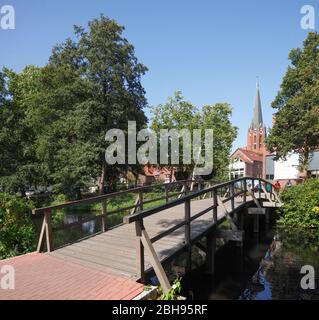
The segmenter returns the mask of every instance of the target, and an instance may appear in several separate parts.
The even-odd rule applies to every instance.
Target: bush
[[[161,287],[160,289],[161,296],[160,299],[163,300],[176,300],[182,289],[181,284],[181,279],[182,278],[178,277],[174,280],[174,282],[170,290],[165,294],[161,291],[163,291]]]
[[[30,211],[33,206],[32,202],[23,198],[2,193],[0,193],[0,259],[3,259],[14,256],[27,253],[35,250],[35,227],[29,215]]]
[[[315,179],[310,179],[305,182],[296,186],[290,188],[283,191],[280,196],[284,204],[281,211],[280,217],[278,221],[278,225],[283,227],[302,228],[319,228],[319,180]]]

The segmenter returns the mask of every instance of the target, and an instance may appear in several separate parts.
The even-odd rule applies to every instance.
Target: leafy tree
[[[54,186],[55,192],[65,194],[70,199],[80,197],[81,191],[99,177],[100,189],[104,190],[105,180],[110,185],[114,185],[119,175],[126,167],[122,165],[108,167],[105,161],[105,151],[108,145],[105,139],[105,132],[112,128],[122,129],[127,132],[127,120],[136,120],[138,130],[147,125],[143,109],[146,105],[145,93],[141,83],[141,77],[146,71],[146,67],[138,62],[134,54],[134,48],[122,35],[124,28],[108,18],[102,16],[89,23],[88,32],[81,27],[75,27],[76,41],[69,40],[54,48],[48,65],[42,68],[28,66],[20,74],[7,69],[0,79],[0,103],[4,105],[0,112],[1,127],[0,132],[0,145],[3,151],[0,156],[2,164],[0,171],[0,185],[9,192],[25,191],[31,185]],[[132,166],[132,170],[138,171],[138,166]]]
[[[26,86],[21,86],[21,79],[26,78],[28,73],[33,73],[34,70],[27,68],[19,76],[13,72],[7,69],[4,70],[2,83],[5,80],[5,95],[2,94],[2,106],[0,109],[0,146],[1,150],[0,159],[1,163],[0,172],[0,184],[2,189],[11,192],[21,192],[23,195],[27,187],[31,185],[37,175],[37,171],[32,145],[33,138],[32,131],[25,122],[26,114],[23,102],[20,98],[25,96],[25,92],[31,89]]]
[[[230,106],[225,103],[220,103],[213,105],[204,106],[201,110],[197,109],[193,104],[184,100],[181,92],[177,91],[173,97],[169,97],[166,103],[153,108],[152,121],[151,128],[157,132],[161,129],[178,129],[176,130],[187,129],[191,130],[200,129],[213,129],[214,135],[213,148],[214,152],[213,161],[213,171],[209,178],[213,177],[224,178],[228,173],[229,156],[233,142],[237,135],[237,128],[232,125],[230,119],[232,111]],[[182,161],[182,156],[183,143],[181,140],[179,153],[181,165],[178,166],[180,170],[186,170],[190,178],[194,167],[194,158],[191,165],[184,165]],[[204,141],[204,136],[201,140]]]
[[[143,109],[146,105],[145,93],[141,83],[141,77],[148,70],[143,64],[139,63],[134,53],[134,48],[122,35],[124,27],[120,26],[114,21],[102,15],[99,19],[95,19],[89,22],[87,32],[83,27],[75,26],[75,33],[77,41],[68,40],[64,43],[55,47],[49,62],[54,66],[67,66],[77,71],[81,78],[88,81],[88,97],[77,109],[73,115],[73,120],[76,125],[78,139],[89,149],[86,162],[95,172],[95,176],[99,175],[99,186],[102,193],[107,179],[114,180],[117,176],[116,172],[124,168],[116,167],[108,168],[105,158],[105,150],[109,144],[105,141],[105,134],[108,129],[115,128],[127,131],[127,120],[137,121],[137,130],[146,126],[146,119]]]
[[[158,142],[160,139],[160,130],[163,129],[171,130],[173,129],[178,130],[187,129],[192,130],[198,128],[199,119],[198,118],[197,109],[194,105],[189,102],[185,101],[183,96],[180,91],[176,91],[173,97],[168,97],[167,102],[152,108],[152,120],[151,129],[158,133]],[[188,165],[183,164],[183,149],[184,147],[182,139],[180,139],[179,150],[179,164],[174,164],[170,165],[172,173],[174,167],[178,167],[180,172],[186,171],[189,176],[194,166],[194,162]],[[172,156],[171,158],[173,152],[178,150],[172,150],[171,145],[171,140],[169,139],[168,151],[170,150],[168,157],[168,163],[171,164]],[[160,166],[166,166],[164,163]],[[158,159],[158,163],[160,163],[160,159]],[[158,156],[160,153],[158,150]]]
[[[5,84],[6,84],[5,81],[5,77],[3,73],[4,72],[0,72],[0,108],[3,107],[6,100],[6,96],[7,94]]]
[[[0,173],[0,182],[3,189],[12,193],[19,191],[23,194],[26,189],[32,185],[36,187],[39,185],[43,186],[54,185],[57,192],[64,191],[71,199],[78,195],[86,176],[76,165],[86,154],[83,149],[81,143],[77,143],[73,130],[72,114],[78,105],[86,99],[85,83],[75,71],[70,68],[51,66],[40,68],[28,66],[20,73],[16,73],[10,70],[5,70],[7,89],[8,94],[11,98],[7,102],[1,111],[2,121],[0,140],[3,152],[1,156],[3,165]],[[75,155],[81,155],[75,159]],[[71,176],[73,180],[67,178]]]
[[[230,155],[233,143],[237,136],[238,128],[232,125],[230,118],[232,114],[232,110],[229,104],[225,103],[218,103],[214,105],[208,105],[203,107],[200,114],[200,128],[205,129],[213,129],[214,134],[213,149],[214,153],[213,160],[213,169],[212,176],[218,179],[223,179],[228,178],[229,166],[229,155]]]
[[[300,153],[300,166],[301,171],[307,170],[311,157],[311,153],[318,148],[319,134],[319,35],[316,33],[310,33],[304,42],[303,48],[298,48],[291,51],[289,57],[291,63],[285,75],[278,94],[272,105],[276,110],[275,122],[268,138],[268,147],[271,152],[276,152],[276,158],[285,158],[289,152],[296,152]]]
[[[85,115],[77,116],[81,111],[82,105],[87,101],[89,93],[89,84],[87,80],[81,78],[77,71],[68,66],[62,65],[48,65],[41,70],[40,78],[41,90],[33,94],[28,101],[27,123],[34,131],[34,147],[37,160],[41,165],[43,181],[44,185],[53,185],[56,193],[63,193],[70,199],[76,198],[80,197],[81,189],[86,187],[94,173],[93,169],[88,160],[92,158],[92,153],[89,144],[85,139],[86,128],[84,123],[79,120]]]

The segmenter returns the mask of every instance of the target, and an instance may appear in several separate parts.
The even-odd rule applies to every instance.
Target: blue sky
[[[148,67],[149,71],[143,80],[149,104],[156,105],[163,102],[176,90],[181,90],[186,99],[198,106],[220,102],[229,102],[233,108],[233,123],[241,129],[233,148],[246,145],[246,133],[251,121],[255,90],[256,76],[259,76],[264,120],[267,126],[271,126],[272,110],[270,105],[275,97],[288,64],[288,54],[291,49],[301,45],[308,32],[300,27],[300,8],[307,3],[315,7],[317,20],[319,24],[319,1],[307,0],[196,0],[163,0],[159,1],[147,0],[27,0],[0,0],[0,6],[7,4],[14,5],[16,12],[16,30],[0,30],[0,67],[5,66],[18,71],[28,64],[44,65],[47,61],[53,46],[72,36],[74,24],[85,26],[90,19],[97,17],[102,13],[114,19],[126,27],[124,35],[135,47],[137,58]]]

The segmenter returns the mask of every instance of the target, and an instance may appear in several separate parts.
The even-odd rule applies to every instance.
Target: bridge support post
[[[50,252],[54,250],[53,246],[52,229],[52,222],[51,218],[52,212],[50,209],[50,211],[46,211],[45,214],[46,231],[46,235],[47,251]]]
[[[268,225],[270,221],[270,208],[266,208],[265,218],[265,222],[267,226]]]
[[[261,180],[259,180],[258,185],[258,196],[260,200],[261,198],[261,191],[263,186],[262,185]]]
[[[191,230],[190,221],[191,213],[190,200],[186,200],[184,209],[185,211],[185,241],[187,248],[186,268],[186,272],[192,271],[191,270]]]
[[[213,220],[216,225],[218,218],[218,198],[217,191],[215,188],[212,192],[213,202],[214,207],[213,210]]]
[[[186,180],[183,185],[184,189],[184,196],[187,196],[188,190],[188,185]]]
[[[235,202],[234,195],[235,194],[234,189],[234,183],[231,183],[229,188],[231,200],[231,211],[233,211],[235,206]]]
[[[100,231],[104,232],[107,231],[107,203],[106,201],[108,200],[103,200],[102,203],[102,211],[101,228],[102,230]]]
[[[165,189],[165,200],[167,204],[169,200],[169,196],[168,187],[166,183],[164,187]]]
[[[136,259],[137,275],[142,283],[145,283],[145,275],[144,246],[142,242],[142,231],[144,227],[143,225],[143,221],[139,220],[135,222],[136,236],[137,236],[136,243]]]
[[[254,233],[258,233],[259,231],[259,216],[260,215],[256,214],[254,216],[254,224],[253,231]]]
[[[139,204],[139,211],[143,211],[143,190],[140,189],[138,194]]]
[[[244,229],[244,214],[246,211],[246,209],[244,209],[237,215],[238,219],[237,221],[238,229],[239,231],[243,231]],[[236,244],[237,247],[243,247],[243,240],[245,239],[242,239],[242,241],[238,241]],[[244,232],[243,235],[244,237]]]
[[[41,252],[43,248],[44,244],[44,242],[46,242],[47,252],[49,252],[53,251],[53,247],[52,230],[52,219],[51,221],[52,210],[49,210],[44,212],[43,222],[37,247],[37,252]]]
[[[216,228],[212,228],[214,229],[210,232],[208,234],[206,237],[206,273],[210,274],[214,274],[215,270],[215,263],[216,243]]]
[[[274,185],[270,184],[270,189],[269,194],[270,192],[270,197],[271,201],[274,201],[273,186]]]
[[[244,230],[244,226],[245,214],[247,210],[248,209],[243,209],[241,213],[239,215],[238,227],[240,230]]]
[[[243,202],[246,203],[247,191],[247,182],[245,178],[243,181],[243,190],[244,188],[243,192],[244,190],[243,197]]]

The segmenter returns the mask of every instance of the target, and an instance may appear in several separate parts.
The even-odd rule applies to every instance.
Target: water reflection
[[[243,248],[238,248],[235,243],[228,243],[217,251],[214,276],[206,275],[202,257],[199,264],[189,274],[185,275],[182,282],[183,294],[190,299],[202,299],[217,300],[221,299],[248,300],[261,300],[284,299],[295,300],[306,299],[319,300],[318,282],[315,290],[303,290],[300,285],[301,276],[300,272],[302,265],[311,265],[315,268],[316,274],[319,274],[319,258],[318,254],[319,242],[314,243],[315,235],[293,232],[293,234],[272,227],[272,228],[256,236],[247,232]],[[175,261],[170,269],[172,278],[177,265],[182,265],[181,261]],[[193,259],[201,256],[198,254],[193,254]],[[309,236],[313,241],[309,247]]]
[[[276,236],[274,240],[271,244],[260,264],[258,269],[252,277],[250,282],[248,286],[244,291],[242,295],[240,295],[239,300],[272,300],[272,288],[271,284],[267,279],[267,271],[274,266],[274,258],[276,254],[281,247],[281,242],[276,240]]]

